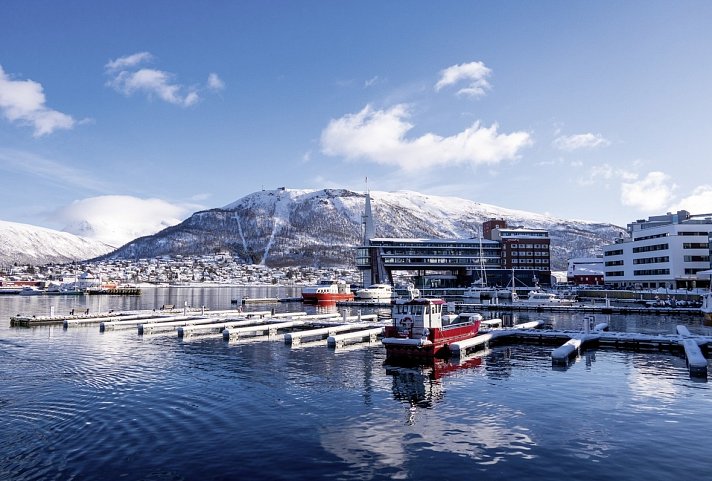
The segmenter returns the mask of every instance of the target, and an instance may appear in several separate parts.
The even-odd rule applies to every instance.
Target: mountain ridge
[[[361,220],[365,202],[365,194],[344,189],[279,189],[253,192],[223,207],[196,212],[181,223],[167,228],[155,234],[136,239],[101,258],[124,259],[177,255],[204,254],[228,249],[246,262],[274,266],[291,265],[338,266],[354,265],[355,246],[362,244]],[[551,238],[552,270],[565,270],[567,258],[599,255],[602,245],[611,243],[625,232],[623,228],[607,223],[562,219],[547,215],[499,207],[459,198],[428,195],[410,191],[386,192],[370,191],[376,237],[417,238],[475,238],[479,235],[483,221],[493,218],[504,218],[509,226],[547,229]]]
[[[90,239],[69,233],[32,225],[5,221],[0,221],[0,264],[26,264],[39,265],[51,263],[64,263],[83,260],[103,255],[112,251],[116,248],[100,241]]]

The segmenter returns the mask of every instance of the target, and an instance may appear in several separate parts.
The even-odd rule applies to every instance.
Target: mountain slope
[[[168,228],[156,234],[135,240],[107,256],[111,258],[137,258],[181,254],[203,254],[225,249],[232,251],[246,261],[271,265],[328,265],[341,266],[354,265],[354,247],[362,242],[361,218],[365,201],[364,194],[341,189],[307,190],[280,189],[252,193],[225,207],[198,212],[180,224]],[[370,192],[377,237],[428,238],[477,238],[483,221],[492,218],[504,218],[510,226],[548,229],[552,240],[552,269],[565,270],[568,257],[599,255],[601,245],[613,242],[625,230],[616,226],[577,220],[568,220],[522,211],[507,209],[453,197],[430,196],[408,191],[394,192]]]
[[[115,248],[101,242],[88,239],[64,232],[25,224],[0,221],[0,263],[5,265],[14,263],[39,265],[50,263],[61,263],[92,258],[111,252]]]

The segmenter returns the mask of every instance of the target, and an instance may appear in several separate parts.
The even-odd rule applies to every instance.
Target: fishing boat
[[[475,337],[478,333],[482,318],[481,314],[473,313],[449,314],[445,311],[445,300],[437,298],[417,298],[407,301],[395,301],[392,307],[392,325],[386,326],[382,342],[386,349],[386,358],[417,358],[428,359],[449,356],[449,344]]]
[[[354,293],[351,291],[350,286],[343,281],[339,281],[328,279],[322,279],[317,285],[304,287],[302,290],[302,301],[306,303],[345,301],[349,301],[354,299]]]
[[[371,286],[356,290],[355,295],[355,299],[370,302],[390,302],[393,296],[393,290],[391,285],[387,284],[373,284]]]

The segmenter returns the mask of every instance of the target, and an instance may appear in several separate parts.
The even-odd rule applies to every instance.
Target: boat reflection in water
[[[482,366],[482,359],[486,352],[480,352],[475,356],[462,360],[450,360],[434,359],[418,363],[403,361],[395,362],[390,360],[385,364],[386,374],[392,377],[392,389],[394,399],[406,403],[408,409],[406,422],[409,426],[415,424],[415,418],[418,408],[425,409],[431,409],[439,401],[443,399],[445,391],[445,387],[443,383],[445,377],[458,371]]]

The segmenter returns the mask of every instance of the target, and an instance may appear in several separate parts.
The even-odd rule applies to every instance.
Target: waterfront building
[[[596,257],[585,257],[569,259],[567,270],[567,282],[571,285],[604,285],[604,261],[602,256]]]
[[[533,229],[521,227],[508,227],[502,219],[493,219],[483,223],[483,231],[487,237],[501,244],[501,268],[506,271],[520,271],[518,277],[525,273],[529,273],[533,283],[549,284],[551,275],[550,254],[550,239],[547,229]]]
[[[361,272],[364,286],[383,283],[394,284],[394,272],[407,273],[414,277],[418,288],[465,288],[477,281],[485,282],[490,286],[504,287],[511,284],[513,274],[517,286],[549,285],[551,276],[548,231],[541,229],[528,229],[521,227],[508,227],[504,219],[492,219],[483,223],[483,238],[450,239],[382,238],[376,237],[371,211],[370,198],[367,192],[363,223],[363,244],[357,248],[356,265]]]
[[[712,214],[692,215],[686,211],[682,210],[674,213],[650,217],[646,220],[638,220],[627,225],[628,237],[622,237],[614,243],[603,247],[605,283],[616,287],[635,288],[652,288],[689,289],[709,286],[709,278],[699,274],[703,271],[710,269],[710,240],[712,236]]]

